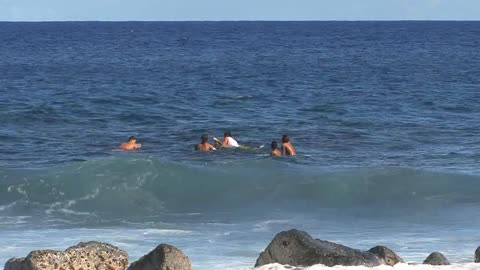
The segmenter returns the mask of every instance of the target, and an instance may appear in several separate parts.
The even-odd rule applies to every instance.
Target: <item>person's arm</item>
[[[281,151],[282,155],[286,155],[286,151],[285,146],[283,143],[281,149],[283,150]]]
[[[222,146],[224,147],[229,146],[229,137],[224,138],[224,141],[222,142]]]

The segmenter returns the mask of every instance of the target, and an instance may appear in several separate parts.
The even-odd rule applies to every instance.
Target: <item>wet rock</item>
[[[255,267],[273,263],[287,264],[293,266],[309,266],[317,264],[323,264],[327,266],[343,265],[348,266],[361,265],[370,267],[380,265],[383,261],[371,252],[364,252],[331,242],[314,239],[306,232],[293,229],[288,231],[281,232],[275,236],[264,252],[262,252],[256,262]]]
[[[5,266],[5,270],[81,270],[98,270],[102,269],[115,270],[123,270],[127,269],[128,263],[128,257],[127,253],[110,244],[98,242],[83,242],[75,246],[71,247],[64,251],[44,250],[38,250],[30,252],[26,258],[13,258],[8,261]]]
[[[424,260],[423,264],[436,265],[450,265],[449,261],[448,261],[444,255],[438,252],[433,252]]]
[[[25,259],[24,257],[22,258],[13,258],[9,259],[5,265],[5,270],[21,270],[28,269],[26,268],[22,268],[24,264]],[[31,268],[27,268],[29,269],[31,269]]]
[[[480,246],[476,249],[475,254],[475,263],[480,263]]]
[[[141,258],[137,261],[131,264],[128,270],[191,270],[192,268],[191,263],[188,258],[182,251],[175,247],[167,244],[160,244],[156,248],[146,255]]]
[[[387,247],[383,246],[378,246],[371,248],[368,252],[375,254],[378,257],[384,262],[381,263],[388,265],[393,266],[398,263],[405,263],[404,260]]]

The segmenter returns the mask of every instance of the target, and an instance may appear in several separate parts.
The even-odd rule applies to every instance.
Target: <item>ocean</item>
[[[480,135],[480,22],[418,22],[92,22],[0,23],[0,265],[12,257],[20,257],[35,249],[64,249],[81,241],[96,240],[110,243],[128,251],[131,263],[161,243],[174,244],[188,255],[195,269],[253,269],[256,259],[277,232],[294,228],[307,231],[314,237],[366,250],[376,245],[386,245],[410,263],[421,263],[431,252],[440,251],[455,265],[440,269],[480,269],[472,263],[474,250],[480,245]],[[246,149],[222,149],[216,152],[200,153],[193,150],[203,133],[220,137],[228,130]],[[283,134],[288,134],[297,151],[297,157],[272,158],[269,154],[271,140],[280,141]],[[143,146],[140,151],[124,152],[116,148],[133,134]],[[434,267],[399,265],[395,269],[439,269]],[[269,265],[261,269],[286,269],[279,265]],[[365,269],[360,267],[338,267],[335,269]]]

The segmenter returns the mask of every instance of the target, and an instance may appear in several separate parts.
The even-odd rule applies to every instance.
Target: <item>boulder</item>
[[[127,269],[128,263],[128,256],[126,252],[121,250],[114,246],[109,244],[97,242],[83,242],[75,246],[71,247],[64,251],[44,250],[38,250],[30,252],[26,258],[13,258],[7,261],[4,270],[83,270],[97,270],[101,269],[116,270],[123,270]]]
[[[382,260],[372,253],[368,252],[364,252],[331,242],[314,239],[306,232],[293,229],[294,230],[284,231],[277,234],[265,250],[260,255],[256,262],[255,267],[273,263],[287,264],[293,266],[311,266],[317,264],[322,264],[330,267],[337,265],[351,266],[360,265],[370,267],[377,266],[382,264]]]
[[[475,254],[475,263],[480,263],[480,246],[476,249]]]
[[[26,267],[24,269],[23,267],[25,259],[24,257],[20,258],[12,258],[7,261],[5,265],[4,270],[24,270],[28,269]],[[29,269],[31,269],[32,268],[28,268]]]
[[[130,265],[128,270],[191,270],[192,268],[191,263],[188,257],[180,250],[173,246],[166,244],[161,244],[149,253]]]
[[[450,265],[449,261],[448,261],[444,255],[438,252],[433,252],[424,260],[423,264],[436,265]]]
[[[384,246],[377,246],[372,248],[367,252],[369,252],[374,254],[378,257],[384,262],[381,263],[391,266],[393,266],[398,263],[405,263],[405,261],[391,250],[388,248]]]

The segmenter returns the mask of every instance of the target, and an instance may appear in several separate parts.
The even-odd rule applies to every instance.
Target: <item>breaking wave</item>
[[[314,169],[274,160],[261,160],[228,164],[215,163],[198,165],[168,162],[149,158],[132,159],[113,158],[70,164],[58,167],[37,170],[27,169],[0,169],[0,215],[54,215],[58,214],[76,216],[95,214],[110,217],[133,217],[152,215],[160,213],[188,213],[216,211],[229,211],[237,209],[275,209],[293,207],[299,209],[369,207],[387,208],[414,207],[440,207],[456,204],[480,204],[480,180],[478,176],[433,172],[404,168],[357,168],[337,170]]]

